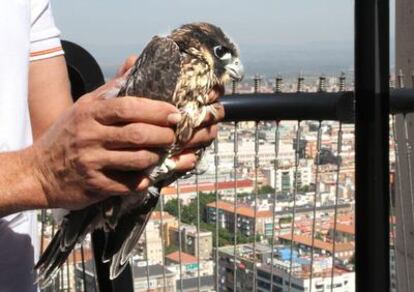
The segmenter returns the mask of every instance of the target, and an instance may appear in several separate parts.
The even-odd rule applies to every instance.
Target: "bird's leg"
[[[148,177],[150,178],[152,185],[156,184],[156,183],[165,178],[165,176],[176,168],[176,164],[174,160],[172,159],[170,154],[168,154],[164,159],[160,165],[147,170]]]
[[[153,184],[165,178],[166,175],[175,169],[176,165],[175,161],[171,159],[173,155],[180,151],[181,145],[191,139],[194,129],[200,126],[209,112],[216,118],[218,117],[218,110],[215,105],[202,106],[197,102],[189,102],[186,106],[181,109],[182,118],[176,127],[176,135],[177,139],[170,151],[160,165],[148,170],[147,172]],[[195,170],[189,172],[190,175],[197,173],[197,174],[201,174],[207,171],[209,165],[203,160],[205,149],[201,148],[196,151],[195,153],[197,157],[197,166]]]
[[[204,147],[195,151],[195,155],[197,156],[197,160],[196,167],[191,171],[190,172],[191,175],[198,174],[196,175],[201,175],[205,173],[208,170],[209,166],[206,159],[205,158],[205,147]]]
[[[160,197],[160,193],[161,189],[160,188],[155,186],[152,186],[148,188],[148,194],[152,196],[157,198]]]

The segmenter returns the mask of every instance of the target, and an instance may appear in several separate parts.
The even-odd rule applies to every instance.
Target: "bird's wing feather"
[[[173,98],[181,76],[182,58],[179,48],[173,40],[167,37],[159,37],[155,36],[152,40],[145,48],[132,69],[125,85],[120,91],[119,96],[131,96],[146,97],[151,99],[165,101],[174,104]],[[115,229],[107,234],[106,244],[102,260],[107,261],[111,258],[111,278],[115,278],[121,273],[133,250],[140,238],[152,211],[155,207],[158,201],[158,196],[152,196],[148,194],[148,200],[142,202],[135,206],[126,214],[121,216]]]
[[[132,255],[133,251],[142,235],[143,232],[152,212],[158,203],[159,193],[153,195],[148,194],[147,200],[142,204],[131,210],[131,212],[122,217],[120,220],[116,230],[110,233],[106,240],[112,247],[113,243],[120,246],[112,256],[110,270],[110,279],[115,279],[124,270],[129,259]]]
[[[41,287],[46,287],[50,282],[58,271],[60,266],[65,262],[68,256],[77,242],[81,241],[86,235],[89,232],[90,226],[96,219],[99,214],[99,208],[97,205],[93,205],[85,209],[71,212],[65,216],[59,229],[37,263],[35,267],[39,271],[38,276],[38,281]]]
[[[131,96],[146,97],[151,99],[160,100],[172,103],[174,94],[181,74],[181,65],[182,59],[178,45],[171,39],[167,37],[161,37],[155,36],[142,52],[132,70],[124,87],[120,91],[119,96],[123,96],[127,95]]]

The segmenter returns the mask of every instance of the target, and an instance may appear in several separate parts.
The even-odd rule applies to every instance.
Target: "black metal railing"
[[[188,287],[199,290],[211,287],[209,278],[202,275],[202,265],[208,266],[208,262],[214,261],[214,281],[212,289],[229,291],[248,290],[268,291],[275,287],[289,291],[298,288],[301,273],[297,269],[294,255],[300,242],[295,219],[305,214],[311,218],[310,269],[306,275],[310,280],[309,291],[322,285],[314,266],[318,249],[317,230],[322,221],[317,215],[320,210],[316,202],[323,199],[319,185],[322,171],[328,172],[334,185],[334,201],[322,211],[332,215],[333,230],[333,242],[327,249],[331,258],[330,283],[325,286],[332,291],[339,283],[335,282],[336,269],[345,269],[337,254],[338,244],[336,240],[338,216],[340,212],[339,189],[340,176],[344,170],[344,126],[355,121],[356,141],[356,193],[355,197],[356,219],[356,254],[355,259],[357,291],[387,291],[390,286],[389,252],[390,248],[389,230],[388,137],[389,113],[403,117],[414,110],[414,89],[395,89],[389,93],[388,69],[388,3],[374,0],[366,1],[356,1],[356,37],[355,92],[344,92],[343,79],[339,83],[342,92],[326,93],[325,81],[321,77],[318,93],[303,93],[303,76],[298,83],[298,93],[281,93],[280,78],[276,78],[275,94],[260,94],[260,77],[255,77],[254,94],[232,95],[221,98],[226,110],[226,121],[233,124],[223,126],[223,130],[229,133],[233,143],[232,156],[232,167],[223,167],[220,159],[222,155],[220,143],[214,143],[212,151],[214,170],[213,174],[215,203],[207,210],[201,210],[201,177],[195,176],[195,198],[196,208],[195,231],[191,234],[191,228],[182,224],[187,210],[183,196],[183,180],[176,184],[177,229],[178,259],[166,254],[168,234],[161,234],[162,261],[159,265],[151,263],[148,245],[138,252],[141,265],[134,265],[115,281],[108,280],[107,266],[96,260],[95,269],[85,262],[90,256],[83,246],[79,247],[80,265],[75,265],[79,260],[73,259],[74,273],[67,264],[67,272],[62,272],[55,284],[57,290],[71,290],[70,275],[80,274],[81,281],[75,285],[81,291],[133,291],[135,282],[144,290],[167,291],[167,281],[179,290],[185,291]],[[274,133],[274,144],[271,159],[275,184],[283,161],[281,131],[285,121],[297,121],[291,126],[293,150],[293,184],[289,198],[292,204],[286,209],[291,215],[291,220],[275,231],[276,217],[285,211],[276,211],[281,202],[276,186],[269,200],[271,215],[269,219],[271,230],[267,246],[262,246],[255,234],[262,232],[257,224],[259,193],[259,173],[266,158],[261,155],[265,146],[260,144],[260,133],[264,128]],[[64,42],[73,94],[75,98],[103,84],[104,80],[98,65],[91,55],[75,44]],[[303,150],[302,140],[304,127],[310,127],[308,120],[316,121],[316,129],[312,135],[316,142],[316,148],[313,154],[315,174],[313,203],[308,210],[300,207],[299,183]],[[252,172],[252,187],[250,202],[254,206],[252,220],[246,223],[241,209],[245,207],[242,199],[239,164],[245,163]],[[214,238],[214,250],[211,255],[201,260],[201,231],[206,228],[201,219],[202,213],[210,211],[214,228],[210,231]],[[220,174],[225,169],[232,177],[233,201],[228,206],[229,217],[220,222],[223,194],[219,192]],[[323,129],[325,125],[337,131],[336,139],[327,141],[333,145],[331,151],[336,153],[335,164],[331,161],[327,170],[322,170],[324,166],[321,162],[324,142]],[[282,242],[288,247],[289,255],[286,262],[275,261],[274,256]],[[92,235],[93,254],[98,258],[103,243],[98,232]],[[250,137],[251,143],[245,143],[240,136],[248,131],[240,126],[243,121],[253,121]],[[162,197],[160,208],[160,230],[170,232],[163,228],[167,219],[163,212],[167,207],[166,196]],[[228,249],[220,243],[219,233],[226,228],[232,231]],[[177,268],[178,282],[174,284],[175,278],[166,268],[168,259]],[[46,230],[47,213],[43,212],[42,234],[53,233]],[[406,134],[406,154],[411,162],[411,147]],[[195,261],[186,251],[194,249]],[[245,151],[250,151],[247,160],[243,156]],[[149,241],[149,234],[145,230],[145,239]],[[189,260],[192,266],[182,265]],[[241,141],[245,145],[240,149]]]
[[[240,279],[238,275],[240,271],[239,263],[247,260],[254,271],[251,278],[252,289],[263,289],[256,284],[273,286],[276,269],[272,263],[270,267],[271,282],[267,283],[262,279],[257,277],[258,271],[252,259],[258,256],[256,240],[253,241],[253,254],[246,258],[240,254],[240,245],[238,239],[239,228],[237,211],[239,207],[237,198],[238,190],[237,170],[240,152],[237,146],[239,141],[240,121],[255,121],[253,134],[254,140],[253,158],[255,191],[253,193],[255,203],[258,199],[257,186],[257,170],[260,169],[259,162],[260,145],[258,134],[266,121],[272,121],[274,125],[274,168],[276,177],[280,161],[279,156],[280,128],[284,121],[297,121],[294,163],[294,174],[296,183],[298,173],[302,121],[313,120],[317,123],[316,139],[317,143],[315,162],[316,167],[315,186],[317,186],[320,172],[320,160],[323,142],[322,131],[322,126],[330,121],[338,121],[338,133],[336,144],[336,150],[337,156],[341,156],[342,140],[342,123],[352,123],[354,119],[354,94],[350,92],[285,93],[263,94],[257,92],[252,94],[227,95],[222,98],[226,113],[226,122],[233,122],[232,129],[234,148],[234,192],[235,196],[233,207],[235,216],[234,221],[233,256],[233,281],[228,283],[231,287],[222,284],[223,274],[220,270],[220,262],[223,256],[218,240],[219,221],[216,219],[215,253],[215,289],[222,287],[237,289]],[[76,286],[85,291],[91,290],[92,285],[97,278],[99,291],[133,291],[133,281],[130,270],[113,284],[107,277],[107,267],[98,261],[95,262],[96,270],[85,268],[83,247],[80,246],[81,264],[76,267],[82,281]],[[414,110],[414,89],[399,89],[391,91],[390,98],[390,107],[393,114],[405,114]],[[73,93],[77,96],[102,84],[102,79],[98,76],[96,83],[90,82],[88,86],[80,68],[67,57]],[[313,263],[315,251],[315,237],[317,221],[317,213],[316,202],[320,192],[317,187],[314,192],[314,204],[312,208],[312,225],[311,264],[310,282],[316,278],[313,271]],[[215,143],[213,150],[215,166],[215,185],[216,203],[221,197],[217,189],[220,164],[219,143]],[[335,235],[338,212],[338,187],[340,167],[339,163],[333,171],[336,175],[335,203],[332,205],[334,229]],[[143,287],[152,287],[152,266],[148,262],[148,254],[142,257],[147,261]],[[199,207],[200,194],[198,181],[196,181],[197,217],[196,233],[201,234],[200,217],[203,211]],[[293,219],[290,228],[290,253],[294,252],[296,244],[293,239],[296,233],[295,220]],[[298,186],[295,182],[293,189],[293,198],[294,204],[290,211],[292,215],[302,211],[296,204],[296,197],[298,193]],[[179,282],[175,285],[181,289],[191,279],[185,278],[182,265],[179,264]],[[97,232],[93,235],[95,258],[99,258],[100,245],[102,241]],[[291,256],[289,263],[288,289],[292,287],[295,274]],[[58,280],[57,288],[70,290],[70,280],[66,285],[62,282],[64,271]],[[179,261],[182,262],[183,254],[183,239],[179,235]],[[202,285],[200,270],[198,268],[195,286],[200,289]],[[271,235],[271,254],[280,241]],[[180,198],[180,185],[177,184],[177,208],[183,207]],[[276,189],[272,201],[273,210],[278,205]],[[334,287],[334,272],[335,264],[331,270],[331,283],[330,287]],[[163,270],[163,278],[161,287],[165,287],[167,271]],[[273,212],[272,219],[272,232],[274,232],[275,216],[277,212]],[[333,239],[332,256],[335,259],[335,239]],[[75,45],[71,44],[67,51],[77,49]],[[161,200],[161,213],[165,205],[164,200]],[[178,213],[179,225],[181,221],[181,209]],[[163,239],[162,247],[164,254],[166,247]],[[197,263],[200,268],[200,257],[197,256]],[[216,205],[216,215],[220,207]],[[165,253],[162,265],[165,265]],[[87,70],[92,70],[90,63]],[[88,76],[94,76],[89,71]],[[180,224],[177,230],[182,230]],[[71,272],[66,272],[67,278]],[[78,86],[79,81],[84,85]],[[161,223],[164,218],[161,214]],[[86,64],[84,59],[82,67]],[[257,209],[253,209],[256,215]]]

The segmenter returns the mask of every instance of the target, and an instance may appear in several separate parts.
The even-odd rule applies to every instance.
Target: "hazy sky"
[[[219,25],[239,44],[242,54],[251,59],[262,55],[272,50],[279,51],[297,49],[304,53],[308,50],[328,49],[332,47],[341,47],[346,44],[341,53],[352,59],[353,23],[353,12],[354,2],[350,0],[221,0],[200,1],[196,0],[149,0],[145,1],[135,0],[76,0],[66,1],[52,0],[56,23],[62,32],[62,37],[79,43],[92,52],[103,66],[109,66],[119,63],[126,55],[139,52],[154,34],[164,34],[184,23],[196,21],[207,21]]]

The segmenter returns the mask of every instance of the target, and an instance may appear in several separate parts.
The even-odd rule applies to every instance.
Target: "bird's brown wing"
[[[178,84],[181,72],[182,59],[179,48],[173,40],[167,37],[161,37],[155,36],[142,52],[132,70],[125,85],[120,91],[118,96],[131,96],[146,97],[152,99],[165,101],[171,103]]]
[[[174,104],[172,100],[177,88],[181,74],[181,63],[182,61],[180,51],[176,43],[168,37],[154,37],[144,50],[138,59],[131,72],[124,87],[120,91],[119,96],[131,96],[146,97],[152,99],[165,101]],[[114,216],[119,217],[118,223],[114,230],[108,233],[103,258],[104,261],[111,259],[110,278],[115,278],[121,273],[132,254],[134,248],[138,242],[153,209],[157,205],[159,195],[154,195],[144,194],[148,199],[136,206],[129,206],[127,214],[114,214]]]

